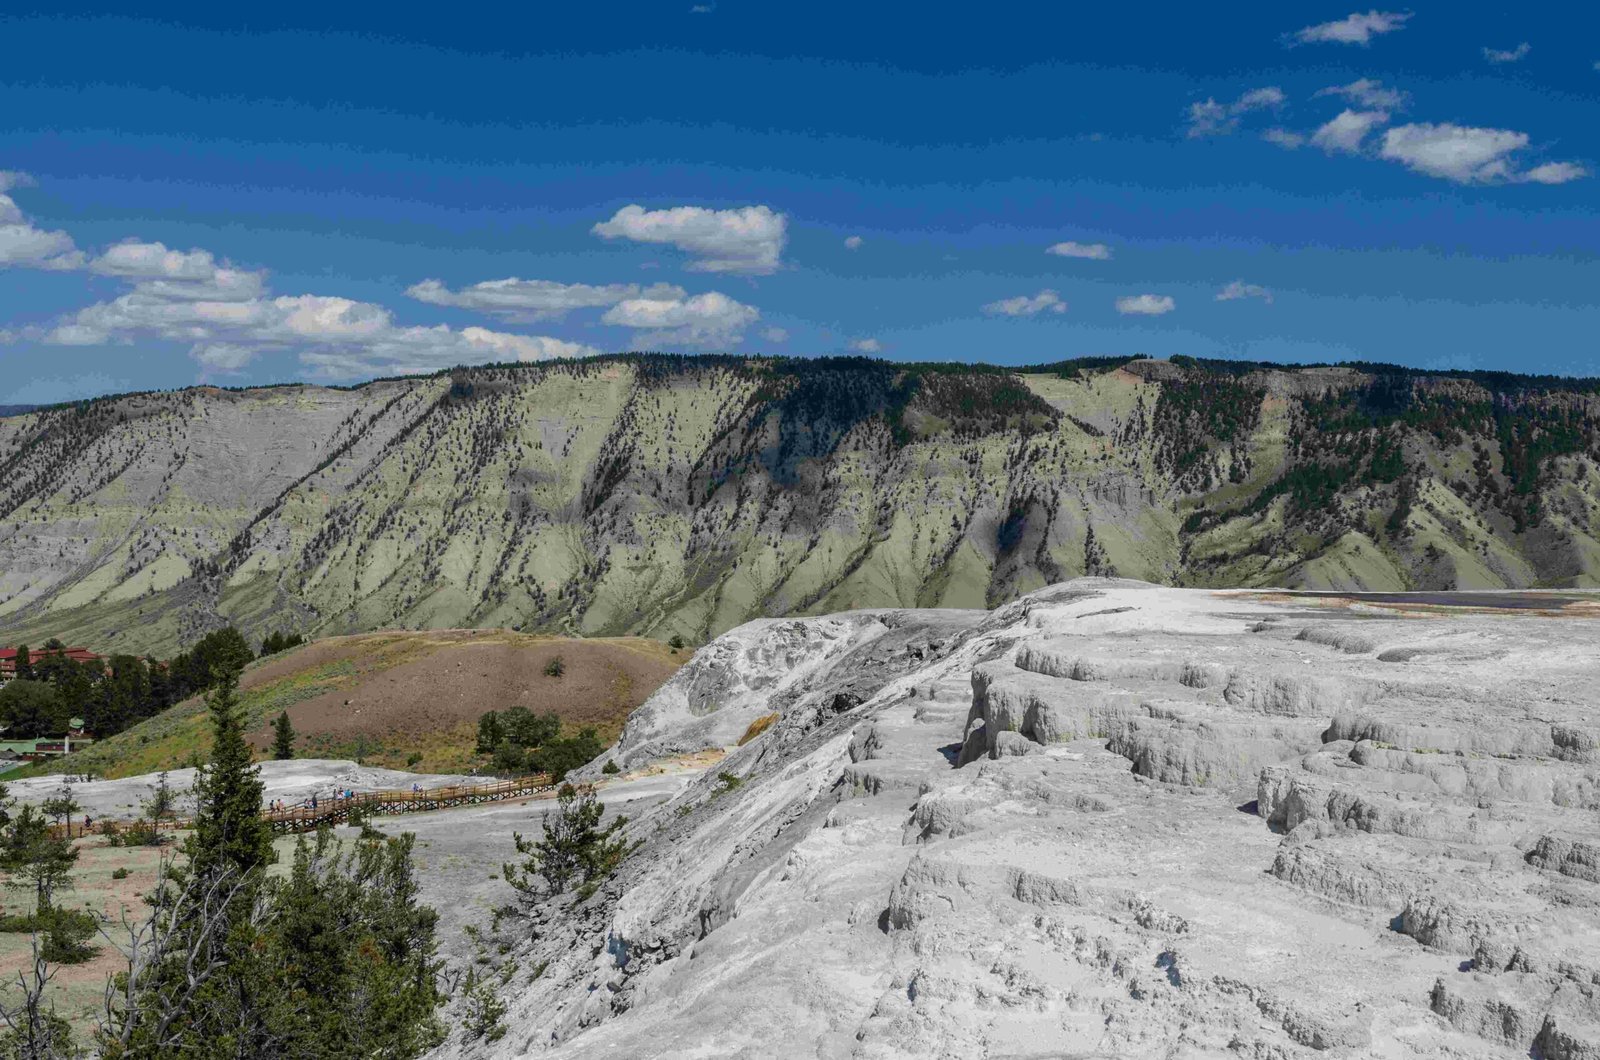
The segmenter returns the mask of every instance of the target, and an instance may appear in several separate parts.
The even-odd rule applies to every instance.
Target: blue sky
[[[643,348],[1031,363],[1077,356],[1147,353],[1300,361],[1353,360],[1594,375],[1600,367],[1600,32],[1571,5],[1476,6],[1182,5],[894,5],[676,2],[529,6],[517,14],[273,4],[268,11],[171,7],[162,20],[48,11],[0,16],[0,104],[0,403],[52,401],[123,389],[309,380],[339,382],[464,363]]]

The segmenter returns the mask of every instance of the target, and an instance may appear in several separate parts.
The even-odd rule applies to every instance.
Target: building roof
[[[79,647],[68,647],[57,649],[41,647],[30,649],[30,662],[34,662],[46,656],[60,655],[79,663],[97,661],[103,657],[85,648]],[[0,673],[13,673],[16,668],[17,648],[0,648]]]

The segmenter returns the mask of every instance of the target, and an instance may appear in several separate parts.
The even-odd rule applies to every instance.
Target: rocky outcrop
[[[1429,615],[1356,623],[1372,647],[1301,630],[1339,628],[1345,604],[1087,580],[1042,591],[991,613],[881,612],[748,625],[725,636],[637,714],[614,754],[634,767],[667,750],[711,742],[730,749],[719,767],[629,826],[641,845],[602,891],[521,943],[517,963],[545,974],[509,985],[511,1032],[498,1044],[451,1042],[445,1055],[957,1057],[975,1056],[1416,1057],[1438,1060],[1596,1056],[1600,1046],[1600,847],[1592,841],[1597,782],[1586,736],[1600,720],[1599,619],[1580,607],[1563,614],[1494,614],[1431,600]],[[739,747],[747,719],[776,712],[779,720]],[[1400,641],[1418,650],[1401,666],[1378,657]]]

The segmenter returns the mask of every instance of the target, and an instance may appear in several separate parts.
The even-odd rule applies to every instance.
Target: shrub
[[[555,739],[528,754],[526,760],[529,767],[534,771],[550,773],[555,781],[561,781],[570,770],[578,768],[599,755],[604,749],[594,728],[586,727],[574,736]]]
[[[546,676],[559,678],[564,674],[565,670],[564,658],[560,655],[555,655],[548,660],[543,671]]]
[[[605,811],[591,787],[581,790],[565,783],[558,792],[558,809],[544,817],[544,838],[535,843],[514,832],[515,849],[524,858],[520,864],[505,863],[502,874],[526,902],[535,902],[543,895],[553,896],[563,893],[576,883],[579,899],[587,899],[617,868],[630,849],[625,836],[620,834],[628,819],[620,815],[602,829],[599,825]]]
[[[502,1021],[506,1013],[506,1004],[498,998],[495,983],[490,977],[479,980],[474,969],[469,968],[463,987],[465,998],[464,1027],[467,1040],[497,1041],[507,1033],[507,1027]]]
[[[493,757],[493,767],[497,772],[508,773],[520,773],[526,770],[528,756],[522,747],[508,740],[503,740],[494,748]]]
[[[609,775],[619,774],[622,770],[615,760],[608,760],[602,769],[603,773]]]
[[[674,634],[668,641],[669,647],[675,652],[682,650],[685,646],[685,641],[681,634]]]
[[[112,871],[111,878],[114,880],[120,880],[128,878],[130,872],[128,868],[124,867],[118,867]]]

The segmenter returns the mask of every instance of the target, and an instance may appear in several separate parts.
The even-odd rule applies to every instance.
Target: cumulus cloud
[[[171,250],[161,243],[131,240],[114,245],[87,263],[90,271],[135,282],[138,291],[156,298],[204,301],[245,301],[259,298],[265,291],[264,272],[242,270],[218,263],[210,252],[200,249],[185,251]]]
[[[116,243],[94,257],[77,249],[65,233],[44,232],[30,225],[7,192],[30,183],[24,175],[0,170],[0,266],[15,264],[41,268],[79,269],[125,282],[131,288],[116,298],[85,307],[46,325],[23,328],[22,337],[52,345],[81,346],[127,343],[145,337],[188,343],[191,357],[207,372],[237,373],[264,354],[295,355],[313,374],[334,378],[426,372],[461,364],[506,360],[527,361],[593,355],[597,349],[559,339],[503,333],[475,327],[401,326],[382,305],[316,294],[270,297],[265,272],[239,269],[203,249],[177,250],[160,243],[134,239]],[[650,290],[681,294],[678,288],[658,287]]]
[[[983,311],[992,315],[1021,316],[1033,316],[1046,311],[1057,314],[1065,313],[1067,305],[1054,290],[1045,289],[1032,296],[1019,296],[994,301],[983,306]]]
[[[851,235],[843,241],[844,245],[847,249],[854,250],[858,249],[863,245],[864,241],[862,237],[858,235]]]
[[[1523,42],[1512,49],[1506,50],[1500,50],[1487,47],[1483,48],[1483,53],[1486,60],[1492,64],[1502,64],[1519,62],[1531,52],[1531,43]]]
[[[868,354],[875,354],[883,351],[883,344],[875,338],[863,338],[850,342],[850,348],[855,351]]]
[[[1216,301],[1228,301],[1255,298],[1261,299],[1270,304],[1274,300],[1271,291],[1264,286],[1248,283],[1241,280],[1235,280],[1224,286],[1215,296]]]
[[[1365,138],[1374,128],[1388,122],[1390,115],[1383,111],[1355,111],[1347,109],[1319,128],[1311,137],[1312,144],[1328,152],[1359,153]]]
[[[1547,184],[1562,184],[1588,176],[1588,169],[1576,163],[1566,162],[1556,162],[1540,165],[1519,174],[1518,178],[1521,182]]]
[[[1157,316],[1172,312],[1175,308],[1175,300],[1170,296],[1145,293],[1135,296],[1129,296],[1116,299],[1115,307],[1118,312],[1124,315],[1138,315]]]
[[[240,372],[262,352],[262,348],[234,343],[200,343],[191,348],[190,356],[203,367],[219,372],[232,374]]]
[[[1395,127],[1385,132],[1379,154],[1384,159],[1397,162],[1416,172],[1464,184],[1484,184],[1514,182],[1556,184],[1576,180],[1589,174],[1583,166],[1569,162],[1548,163],[1523,172],[1518,169],[1514,155],[1529,144],[1528,134],[1507,130],[1458,126],[1450,123],[1417,123]]]
[[[1071,241],[1062,241],[1046,248],[1046,253],[1058,256],[1096,260],[1109,260],[1112,256],[1112,249],[1104,243],[1094,243],[1088,244]]]
[[[208,286],[217,283],[213,278],[145,280],[120,297],[75,312],[34,336],[46,344],[73,346],[103,345],[150,337],[190,343],[190,356],[207,371],[237,373],[265,353],[297,353],[301,363],[317,375],[337,379],[432,371],[460,364],[505,360],[524,361],[591,355],[597,351],[581,345],[543,337],[507,334],[472,327],[455,330],[445,326],[400,326],[383,306],[340,297],[315,295],[197,298],[191,290],[175,296],[169,292],[186,284]],[[218,275],[234,274],[238,270],[218,269]]]
[[[65,232],[40,229],[29,221],[8,192],[33,185],[32,177],[18,171],[0,170],[0,267],[24,267],[58,271],[82,268],[85,258]]]
[[[1302,28],[1293,35],[1293,39],[1301,43],[1330,42],[1334,43],[1368,45],[1373,37],[1402,29],[1411,16],[1407,13],[1380,12],[1372,10],[1364,14],[1355,12],[1343,19]]]
[[[1380,80],[1363,78],[1345,85],[1327,87],[1315,93],[1315,97],[1335,96],[1343,98],[1365,109],[1392,111],[1403,109],[1409,102],[1409,95],[1402,91],[1384,86]]]
[[[629,298],[683,298],[686,292],[681,288],[666,283],[644,288],[637,284],[611,284],[603,285],[567,284],[544,280],[527,280],[511,277],[504,279],[485,281],[452,291],[437,279],[427,279],[406,289],[409,297],[429,304],[462,308],[481,312],[514,322],[529,322],[561,318],[576,309],[609,307]]]
[[[762,204],[724,211],[689,206],[650,211],[639,205],[628,205],[617,212],[610,220],[596,224],[590,231],[606,239],[622,238],[644,243],[672,245],[696,258],[687,268],[698,271],[738,273],[761,275],[777,271],[786,238],[787,217]]]
[[[1248,91],[1232,102],[1220,103],[1213,98],[1191,104],[1189,109],[1187,135],[1192,138],[1229,134],[1237,129],[1243,117],[1254,111],[1280,108],[1288,99],[1282,90],[1272,85]]]
[[[643,345],[682,345],[706,347],[731,347],[742,339],[744,330],[759,320],[759,311],[718,292],[713,291],[689,297],[632,298],[618,303],[601,316],[602,323],[634,329],[641,333],[636,340]]]

